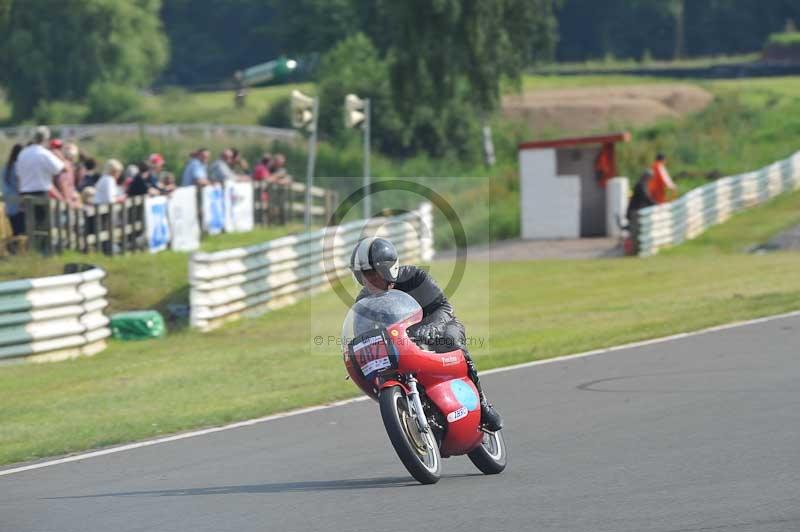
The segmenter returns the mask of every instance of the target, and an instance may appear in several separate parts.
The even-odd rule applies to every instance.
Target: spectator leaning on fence
[[[161,173],[165,162],[163,156],[157,153],[154,153],[149,156],[144,170],[135,177],[128,189],[128,194],[131,196],[146,195],[155,196],[167,193],[167,191],[160,182]]]
[[[45,198],[49,195],[58,199],[63,199],[53,184],[54,177],[58,175],[64,168],[64,163],[43,145],[50,139],[50,130],[45,126],[38,126],[35,131],[33,142],[22,150],[17,161],[17,172],[20,196],[25,197],[36,197]],[[37,205],[34,210],[36,225],[42,225],[47,215],[47,209],[42,205]]]
[[[255,181],[264,181],[269,179],[270,175],[269,167],[271,162],[271,154],[268,153],[264,153],[261,158],[259,163],[254,167],[252,175],[252,179]]]
[[[24,221],[22,212],[19,203],[19,193],[18,180],[16,172],[16,163],[19,155],[23,148],[21,144],[15,144],[12,148],[5,166],[3,169],[2,182],[2,187],[3,201],[5,205],[5,213],[9,220],[14,235],[18,235],[24,233]]]
[[[82,176],[78,183],[78,190],[81,191],[88,187],[95,187],[101,175],[96,171],[97,167],[97,163],[95,159],[90,157],[84,159],[82,166],[83,168],[81,172]]]
[[[70,208],[77,209],[81,207],[81,199],[76,188],[75,163],[78,159],[79,151],[76,145],[70,143],[63,145],[51,143],[51,149],[55,155],[61,159],[64,164],[64,168],[54,179],[55,186],[63,200],[68,204]]]
[[[96,205],[120,202],[125,200],[125,195],[120,189],[117,183],[123,171],[122,163],[115,159],[109,159],[104,166],[104,171],[97,183],[93,200]]]
[[[292,182],[292,178],[288,173],[285,166],[286,162],[285,156],[281,153],[277,153],[272,159],[271,164],[269,169],[270,173],[269,181],[281,184],[288,184]]]
[[[210,168],[210,179],[212,183],[216,183],[223,184],[227,181],[234,181],[238,178],[231,168],[231,165],[233,161],[233,153],[231,149],[224,149],[221,153],[219,158],[213,162]]]
[[[191,185],[203,186],[208,185],[209,181],[206,166],[210,157],[209,149],[201,148],[191,154],[190,158],[185,167],[182,175],[181,186],[193,186]]]
[[[236,148],[231,148],[232,156],[232,161],[230,165],[233,170],[238,174],[243,175],[247,175],[250,169],[248,161],[241,155],[240,151]]]

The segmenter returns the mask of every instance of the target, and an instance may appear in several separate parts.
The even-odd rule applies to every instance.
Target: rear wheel
[[[505,443],[501,430],[494,432],[484,432],[483,439],[481,445],[469,453],[468,457],[481,472],[488,475],[501,473],[505,468],[507,463],[507,452]]]
[[[415,416],[409,411],[408,402],[405,395],[399,385],[382,390],[379,397],[380,410],[383,422],[391,443],[402,462],[411,475],[419,482],[425,484],[433,484],[439,480],[441,473],[441,458],[438,446],[431,429],[424,433],[418,428]]]

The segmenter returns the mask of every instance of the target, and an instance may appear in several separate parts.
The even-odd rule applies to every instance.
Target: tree
[[[402,151],[403,147],[401,132],[402,124],[393,108],[387,63],[380,58],[377,50],[367,36],[362,33],[358,33],[342,41],[322,57],[317,75],[320,98],[320,132],[332,137],[354,137],[353,131],[345,131],[343,106],[346,95],[352,93],[362,98],[369,98],[371,102],[371,132],[378,148],[387,153],[396,153]]]
[[[548,56],[555,41],[554,0],[414,0],[406,2],[380,0],[381,19],[392,22],[384,26],[389,33],[387,49],[395,107],[408,126],[408,143],[440,156],[467,134],[477,142],[476,119],[495,110],[499,105],[501,80],[519,82],[523,68],[535,59]]]
[[[84,98],[93,82],[113,82],[136,88],[146,87],[165,65],[168,53],[167,43],[159,20],[160,0],[132,0],[125,2],[113,0],[64,0],[57,2],[46,0],[5,0],[0,10],[0,62],[3,74],[2,82],[12,103],[14,118],[19,119],[29,117],[40,101],[53,100],[78,100]]]

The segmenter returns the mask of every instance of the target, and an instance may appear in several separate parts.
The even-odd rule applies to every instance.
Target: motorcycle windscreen
[[[418,321],[422,318],[422,309],[413,297],[396,289],[376,294],[371,294],[356,301],[348,312],[342,327],[342,345],[347,346],[354,340],[366,334],[375,333],[381,330],[402,322],[409,322],[406,326]]]

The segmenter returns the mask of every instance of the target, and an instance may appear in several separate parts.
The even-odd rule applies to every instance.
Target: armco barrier
[[[711,184],[693,190],[672,202],[643,209],[639,211],[637,238],[640,256],[648,256],[657,253],[659,249],[676,245],[686,240],[694,238],[710,227],[723,222],[736,212],[764,202],[780,194],[800,187],[800,151],[788,158],[756,171],[720,179]]]
[[[308,234],[285,237],[254,246],[211,253],[193,253],[190,258],[190,286],[191,325],[202,330],[210,330],[226,321],[238,318],[243,315],[255,315],[291,304],[302,298],[329,289],[331,279],[348,275],[348,262],[353,248],[358,240],[367,236],[382,236],[391,240],[397,248],[403,262],[430,261],[433,254],[432,225],[432,206],[426,203],[418,209],[399,216],[373,218],[325,228]]]
[[[56,360],[94,354],[105,348],[106,338],[110,335],[109,320],[103,312],[108,302],[105,298],[107,291],[100,281],[107,275],[102,269],[94,268],[84,272],[43,278],[19,280],[0,283],[0,362],[23,358],[35,362]]]

